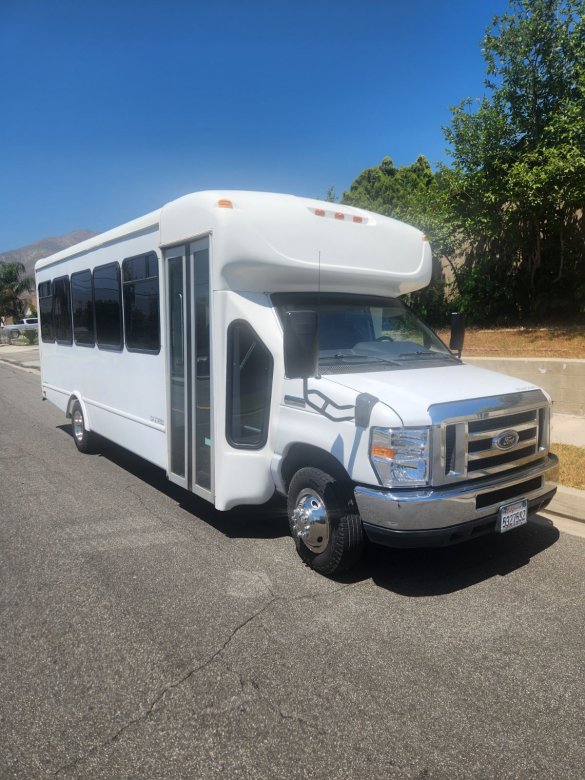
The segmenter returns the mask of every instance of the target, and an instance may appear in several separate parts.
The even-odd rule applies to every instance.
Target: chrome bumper
[[[367,531],[370,525],[389,532],[420,532],[447,529],[493,517],[502,505],[511,503],[516,499],[527,498],[532,512],[539,507],[538,499],[550,500],[556,489],[556,480],[558,473],[558,458],[550,453],[546,458],[526,467],[492,477],[437,488],[389,489],[357,486],[354,492],[360,515]]]

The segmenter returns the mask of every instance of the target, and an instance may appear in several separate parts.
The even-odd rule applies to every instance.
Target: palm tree
[[[21,297],[24,293],[29,292],[34,288],[34,281],[31,277],[23,276],[26,270],[24,265],[19,262],[8,262],[0,261],[0,316],[5,317],[5,316],[12,317],[15,322],[25,316],[26,312],[27,304]]]

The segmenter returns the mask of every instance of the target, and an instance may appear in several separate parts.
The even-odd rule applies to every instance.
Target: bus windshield
[[[327,373],[327,367],[336,367],[336,374],[343,367],[359,366],[361,371],[365,364],[376,365],[376,370],[382,370],[386,367],[404,368],[429,364],[433,365],[459,362],[433,331],[417,318],[415,314],[398,299],[390,298],[373,298],[356,295],[324,294],[272,295],[273,300],[280,314],[292,310],[313,309],[318,312],[319,332],[319,364],[323,373]]]

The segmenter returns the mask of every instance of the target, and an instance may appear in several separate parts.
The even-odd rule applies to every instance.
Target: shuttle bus
[[[535,385],[464,364],[399,298],[430,283],[432,250],[422,232],[395,220],[357,208],[287,195],[233,191],[192,193],[142,217],[39,261],[35,267],[39,308],[42,395],[71,418],[74,442],[81,452],[91,451],[101,435],[164,469],[169,479],[225,511],[237,505],[265,503],[276,491],[287,498],[291,532],[301,559],[320,573],[332,575],[349,568],[359,559],[365,540],[401,547],[452,544],[485,533],[510,531],[547,504],[555,493],[556,457],[549,452],[550,399]]]

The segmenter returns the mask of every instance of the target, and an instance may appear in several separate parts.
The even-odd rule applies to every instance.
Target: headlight
[[[430,481],[429,434],[429,428],[405,428],[401,429],[373,428],[371,437],[370,454],[372,465],[381,483],[388,487],[426,486]]]

